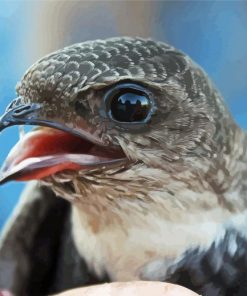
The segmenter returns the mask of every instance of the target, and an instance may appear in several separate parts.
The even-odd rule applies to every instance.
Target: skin
[[[145,296],[151,295],[160,296],[194,296],[199,295],[183,287],[176,285],[165,283],[157,282],[153,282],[138,281],[134,282],[119,282],[108,284],[94,286],[70,290],[57,295],[58,296],[78,296],[76,295],[85,296],[95,296],[99,295],[104,296],[136,296],[140,295]]]

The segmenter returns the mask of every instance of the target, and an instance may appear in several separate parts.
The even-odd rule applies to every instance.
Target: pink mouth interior
[[[89,141],[83,139],[72,134],[51,128],[39,128],[25,135],[11,150],[2,168],[2,173],[0,182],[13,179],[15,180],[24,181],[35,179],[41,179],[61,171],[68,170],[79,170],[91,168],[91,167],[113,163],[123,160],[125,156],[121,149],[113,150],[108,147],[99,146]]]

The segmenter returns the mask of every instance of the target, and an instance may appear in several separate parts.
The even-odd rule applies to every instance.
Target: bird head
[[[229,131],[234,124],[219,95],[204,72],[185,54],[166,44],[146,39],[121,37],[78,43],[55,52],[41,59],[28,70],[17,87],[18,98],[11,102],[1,119],[1,129],[14,125],[37,125],[32,131],[23,136],[9,154],[2,168],[1,183],[11,180],[25,180],[40,179],[50,185],[61,196],[74,200],[95,194],[105,194],[109,200],[136,198],[154,200],[158,194],[160,198],[165,190],[175,203],[174,193],[178,190],[175,180],[192,180],[202,173],[206,173],[221,149],[229,145],[229,138],[223,136],[226,132],[226,121]],[[183,202],[189,202],[180,197]]]

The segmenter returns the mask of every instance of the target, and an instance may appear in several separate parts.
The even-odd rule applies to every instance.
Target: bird
[[[17,96],[7,107],[0,120],[0,130],[15,125],[30,125],[35,127],[29,132],[22,134],[19,141],[9,153],[1,169],[1,184],[11,181],[30,181],[11,219],[7,224],[0,241],[0,287],[11,290],[15,295],[45,295],[62,291],[69,288],[106,282],[144,280],[173,282],[185,286],[200,294],[212,296],[246,295],[247,289],[245,272],[247,267],[246,247],[247,205],[247,137],[245,131],[239,127],[232,117],[222,96],[203,69],[183,52],[163,42],[137,37],[114,37],[103,40],[86,41],[68,46],[45,56],[29,68],[16,88]]]

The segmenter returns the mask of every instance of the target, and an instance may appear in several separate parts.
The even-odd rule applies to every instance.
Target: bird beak
[[[36,111],[40,109],[40,105],[38,104],[20,104],[16,106],[14,105],[17,104],[19,98],[17,98],[10,103],[5,112],[1,117],[0,120],[0,131],[1,131],[6,128],[13,125],[24,124],[29,124],[26,122],[30,122],[31,125],[32,123],[32,119],[35,115]],[[32,114],[31,116],[29,115]]]
[[[44,106],[37,103],[21,103],[18,97],[7,107],[6,112],[0,117],[0,131],[8,127],[15,125],[38,125],[39,127],[24,135],[16,145],[12,149],[8,155],[2,167],[0,174],[0,184],[13,180],[24,181],[36,179],[42,179],[56,173],[66,170],[88,170],[93,168],[122,163],[126,158],[124,154],[120,148],[106,146],[96,134],[92,132],[92,128],[83,119],[80,123],[80,127],[76,127],[71,128],[71,123],[63,123],[44,116]]]
[[[42,111],[46,107],[37,103],[19,103],[20,97],[15,99],[10,103],[6,109],[5,113],[0,117],[0,132],[8,127],[15,125],[36,125],[54,128],[69,132],[80,137],[85,137],[86,139],[90,138],[90,141],[100,145],[105,145],[97,138],[99,137],[94,136],[92,132],[89,128],[84,122],[80,122],[80,127],[79,129],[75,127],[71,128],[63,122],[62,123],[51,118],[50,119],[43,115],[42,116]]]

